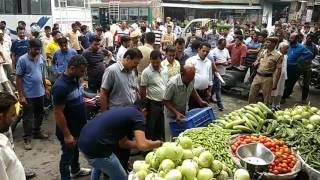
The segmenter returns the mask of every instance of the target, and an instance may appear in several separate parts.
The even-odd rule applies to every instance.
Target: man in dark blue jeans
[[[298,34],[296,33],[292,33],[289,39],[290,43],[288,52],[287,67],[287,71],[288,79],[286,80],[284,93],[282,98],[283,102],[292,94],[294,86],[297,81],[300,77],[301,75],[306,76],[305,72],[306,67],[299,67],[299,63],[302,64],[307,64],[311,60],[313,56],[312,52],[305,48],[302,44],[298,43]],[[305,103],[308,96],[309,88],[309,84],[306,84],[302,91],[302,103]]]
[[[53,86],[52,91],[54,107],[54,112],[57,125],[56,131],[56,135],[61,144],[62,153],[59,166],[62,180],[69,180],[72,176],[72,178],[89,175],[91,171],[90,169],[80,168],[79,159],[79,151],[77,145],[77,140],[80,134],[81,129],[86,123],[86,111],[85,106],[83,100],[83,90],[79,79],[85,74],[86,70],[87,62],[84,57],[80,55],[77,55],[72,57],[68,63],[68,66],[65,72],[58,78]],[[70,174],[70,166],[71,168],[71,176]]]

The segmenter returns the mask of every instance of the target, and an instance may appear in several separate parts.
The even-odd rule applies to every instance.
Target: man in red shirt
[[[244,59],[246,56],[247,48],[245,44],[243,44],[243,36],[239,35],[235,37],[235,39],[234,43],[228,45],[227,48],[229,50],[231,57],[231,65],[236,66],[244,67]]]

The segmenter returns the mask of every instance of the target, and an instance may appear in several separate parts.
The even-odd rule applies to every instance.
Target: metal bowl
[[[250,143],[252,144],[241,145],[236,151],[236,153],[240,160],[241,165],[245,168],[250,172],[252,173],[257,172],[267,172],[268,170],[268,165],[272,163],[273,162],[275,157],[274,156],[272,152],[262,144],[260,143]]]

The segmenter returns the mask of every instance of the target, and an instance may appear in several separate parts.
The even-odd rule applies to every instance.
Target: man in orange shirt
[[[235,42],[231,44],[228,45],[227,48],[229,50],[231,57],[231,65],[235,66],[239,66],[244,69],[244,58],[246,57],[247,49],[246,45],[244,44],[243,43],[243,36],[238,35],[238,36],[235,37]]]

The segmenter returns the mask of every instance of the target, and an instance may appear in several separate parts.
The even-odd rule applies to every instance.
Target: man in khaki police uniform
[[[261,89],[263,94],[264,100],[264,104],[269,105],[271,101],[271,94],[272,90],[277,89],[277,85],[281,74],[281,69],[282,65],[283,57],[279,52],[275,50],[275,48],[279,40],[275,37],[270,37],[265,40],[266,49],[258,56],[257,60],[254,64],[254,65],[257,69],[257,73],[251,85],[249,97],[249,103],[256,103],[258,94]],[[274,75],[275,79],[273,80]]]

